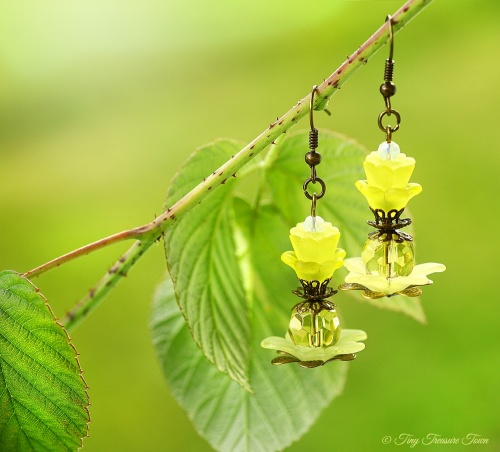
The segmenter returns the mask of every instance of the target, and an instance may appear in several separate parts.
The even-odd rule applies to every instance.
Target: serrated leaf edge
[[[39,288],[31,281],[18,272],[12,271],[10,272],[20,277],[30,285],[38,296],[42,298],[47,309],[53,319],[55,324],[61,328],[65,335],[67,340],[67,344],[72,348],[75,354],[74,358],[78,369],[79,369],[79,376],[84,384],[84,392],[88,403],[83,407],[87,416],[86,427],[86,435],[80,438],[80,444],[79,449],[83,448],[83,438],[88,438],[89,426],[91,420],[89,408],[90,406],[90,399],[88,393],[89,387],[83,375],[83,371],[80,364],[78,357],[80,354],[76,349],[71,338],[66,330],[54,313],[46,297],[41,292]],[[13,399],[9,392],[9,398]],[[4,289],[8,291],[10,289]]]

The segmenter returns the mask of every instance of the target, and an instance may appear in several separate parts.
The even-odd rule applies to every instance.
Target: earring
[[[422,293],[419,287],[433,283],[426,276],[431,273],[445,271],[445,265],[434,263],[415,265],[415,253],[413,237],[400,230],[412,223],[410,219],[401,217],[409,200],[421,192],[423,188],[417,183],[408,183],[415,166],[415,160],[400,152],[400,148],[392,139],[392,134],[398,130],[401,122],[401,115],[391,107],[391,98],[396,92],[396,87],[393,81],[394,62],[393,57],[394,42],[392,17],[387,15],[389,33],[390,55],[385,63],[384,82],[379,88],[387,107],[378,116],[378,126],[386,134],[386,140],[379,146],[378,151],[371,152],[363,162],[367,180],[356,181],[356,187],[365,196],[375,219],[366,223],[378,230],[369,234],[361,253],[361,257],[346,259],[345,266],[350,272],[339,289],[344,290],[363,290],[363,297],[371,299],[401,295],[412,297],[418,296]],[[382,122],[385,116],[395,118],[396,123],[394,127],[390,125],[384,126]]]
[[[311,172],[310,177],[303,184],[304,195],[311,201],[310,216],[290,230],[290,238],[294,251],[288,251],[282,254],[281,258],[283,262],[294,269],[301,284],[293,293],[303,300],[293,307],[286,338],[272,337],[262,340],[262,347],[276,350],[281,354],[271,361],[273,365],[280,365],[297,361],[301,367],[310,368],[317,367],[334,360],[349,361],[355,359],[355,353],[364,349],[364,345],[358,341],[366,339],[366,332],[358,330],[345,330],[341,328],[335,304],[328,299],[337,292],[328,286],[335,271],[341,267],[346,253],[343,249],[337,247],[340,237],[340,230],[316,214],[317,202],[326,194],[326,183],[316,174],[316,167],[321,161],[321,155],[315,150],[318,146],[318,130],[314,127],[313,114],[314,96],[318,87],[314,85],[310,97],[310,117],[309,151],[305,156],[305,162],[309,165]],[[316,184],[320,187],[320,193],[310,192]]]

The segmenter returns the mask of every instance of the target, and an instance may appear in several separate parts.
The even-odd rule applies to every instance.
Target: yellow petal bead
[[[407,185],[415,167],[415,159],[408,157],[404,154],[400,154],[393,160],[388,160],[382,159],[377,151],[373,151],[366,158],[364,162],[364,167],[367,178],[367,181],[370,186],[378,187],[382,190],[386,190],[392,188],[403,188]]]
[[[308,217],[304,222],[299,224],[290,230],[290,239],[295,251],[288,251],[282,254],[281,258],[283,262],[294,269],[299,279],[309,281],[319,281],[320,283],[331,278],[334,272],[343,265],[343,259],[345,256],[345,251],[337,247],[340,236],[339,230],[330,223],[325,221],[320,217]]]
[[[356,188],[364,195],[367,200],[370,207],[375,210],[380,209],[387,213],[392,210],[400,210],[406,207],[407,204],[411,198],[417,195],[422,191],[422,187],[418,184],[414,183],[407,184],[405,188],[392,188],[385,190],[368,184],[367,180],[360,180],[355,183]]]
[[[340,231],[330,223],[321,221],[321,228],[315,231],[310,231],[304,228],[304,223],[300,223],[295,227],[290,230],[290,239],[296,255],[299,260],[307,262],[316,262],[321,263],[333,259],[336,248],[340,238]],[[315,218],[320,219],[320,217]]]

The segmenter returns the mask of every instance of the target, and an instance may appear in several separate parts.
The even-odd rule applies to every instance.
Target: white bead
[[[396,160],[398,156],[400,153],[400,148],[398,144],[393,141],[391,141],[391,143],[384,141],[379,146],[377,151],[380,157],[384,160]]]
[[[314,217],[310,216],[307,216],[303,224],[303,227],[305,231],[312,232],[321,232],[323,228],[325,222],[322,217],[318,216]]]

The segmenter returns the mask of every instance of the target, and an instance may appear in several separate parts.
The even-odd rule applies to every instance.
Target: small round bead
[[[380,91],[381,93],[385,98],[393,96],[396,92],[396,87],[394,83],[392,82],[384,82],[380,87]]]
[[[309,151],[305,156],[305,162],[310,166],[314,166],[318,165],[321,161],[321,154],[318,153],[314,151]]]

